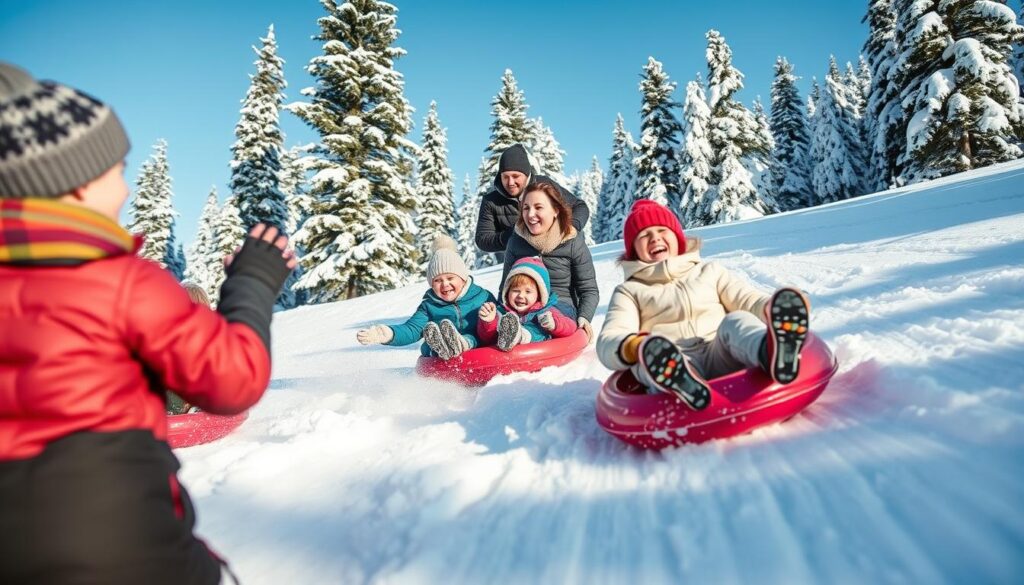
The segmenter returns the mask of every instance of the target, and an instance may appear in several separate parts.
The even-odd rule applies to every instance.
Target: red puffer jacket
[[[219,414],[237,413],[257,403],[270,379],[270,357],[259,336],[246,324],[230,323],[209,308],[194,304],[172,276],[157,265],[133,255],[121,255],[67,267],[31,267],[0,264],[0,357],[0,449],[0,461],[30,458],[39,455],[50,442],[81,431],[106,432],[149,429],[158,440],[166,437],[166,419],[163,389],[170,389],[204,410]]]

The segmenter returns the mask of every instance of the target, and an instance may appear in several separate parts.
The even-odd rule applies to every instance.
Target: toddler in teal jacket
[[[474,283],[464,262],[458,252],[455,243],[450,237],[440,236],[435,242],[433,255],[427,266],[426,275],[431,288],[425,294],[415,313],[402,324],[393,326],[379,324],[357,332],[357,340],[364,345],[376,343],[397,346],[406,345],[423,339],[424,343],[421,348],[422,355],[439,357],[447,361],[480,344],[476,335],[479,309],[485,303],[495,301],[494,295]]]

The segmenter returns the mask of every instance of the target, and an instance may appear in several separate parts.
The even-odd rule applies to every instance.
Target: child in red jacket
[[[569,318],[556,308],[558,297],[553,293],[549,294],[550,284],[549,273],[539,257],[525,257],[514,263],[503,284],[500,298],[505,302],[498,319],[499,309],[494,303],[486,303],[480,307],[477,330],[481,345],[495,345],[503,351],[509,351],[517,345],[573,335],[577,328],[576,321]]]
[[[223,565],[192,532],[195,519],[190,499],[175,477],[180,465],[166,443],[165,388],[173,388],[189,402],[212,414],[236,414],[254,405],[266,389],[270,375],[270,325],[273,302],[296,261],[285,248],[288,239],[272,227],[257,225],[236,254],[226,261],[226,274],[217,311],[193,302],[169,272],[135,254],[142,244],[116,222],[129,191],[122,174],[129,141],[114,111],[93,97],[61,84],[37,81],[19,68],[0,62],[0,320],[0,583],[211,584],[220,583]]]

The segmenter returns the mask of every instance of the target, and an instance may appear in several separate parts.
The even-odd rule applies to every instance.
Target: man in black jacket
[[[514,144],[504,151],[499,159],[498,172],[494,180],[494,187],[483,197],[476,227],[475,242],[479,249],[485,252],[504,252],[519,215],[519,198],[530,183],[543,181],[553,184],[558,188],[566,202],[572,208],[573,224],[581,233],[588,220],[590,211],[585,202],[550,178],[542,175],[535,175],[529,160],[526,148],[521,144]]]

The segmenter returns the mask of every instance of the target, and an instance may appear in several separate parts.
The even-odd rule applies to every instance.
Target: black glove
[[[270,324],[274,303],[291,271],[282,255],[282,251],[270,242],[247,236],[242,247],[233,260],[226,268],[227,277],[221,287],[220,300],[217,309],[229,322],[245,323],[259,335],[269,354],[270,350]]]
[[[274,294],[275,299],[292,270],[287,267],[287,262],[282,256],[282,251],[271,242],[247,236],[240,250],[226,270],[226,274],[230,278],[234,276],[251,276],[266,285]]]

